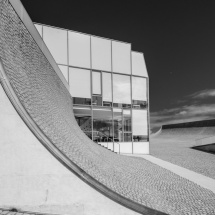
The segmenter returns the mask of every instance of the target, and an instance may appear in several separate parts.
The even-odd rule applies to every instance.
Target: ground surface
[[[215,155],[209,153],[196,150],[191,148],[191,147],[195,145],[195,139],[211,136],[215,134],[215,127],[206,127],[204,128],[198,128],[170,129],[164,130],[159,134],[151,138],[150,150],[150,154],[156,157],[191,170],[209,177],[215,179]]]

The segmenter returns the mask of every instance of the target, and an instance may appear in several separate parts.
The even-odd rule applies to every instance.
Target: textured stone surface
[[[152,138],[151,139],[150,151],[151,155],[191,170],[209,177],[215,179],[215,170],[214,166],[215,162],[215,155],[209,153],[196,150],[191,148],[195,145],[195,139],[203,138],[209,136],[213,136],[215,133],[215,127],[204,127],[194,128],[183,128],[165,129],[158,135]]]
[[[43,54],[14,11],[7,0],[1,0],[0,5],[0,57],[2,58],[6,73],[14,90],[20,101],[33,120],[60,151],[87,173],[101,183],[115,192],[133,201],[157,210],[176,215],[179,214],[215,214],[215,194],[201,187],[141,158],[134,158],[115,154],[95,144],[85,136],[77,124],[72,111],[72,100],[70,95]]]

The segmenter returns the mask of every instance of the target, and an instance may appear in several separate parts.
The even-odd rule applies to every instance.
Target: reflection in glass
[[[69,65],[86,68],[90,68],[90,36],[88,35],[83,34],[69,31],[68,35],[69,39]]]
[[[50,27],[44,26],[43,27],[43,39],[48,48],[53,56],[55,60],[58,64],[67,64],[67,31]]]
[[[58,65],[67,82],[68,82],[68,67],[67,66],[59,65]]]
[[[84,133],[91,139],[92,139],[92,128],[91,109],[87,107],[74,106],[73,109],[76,120],[78,124]]]
[[[131,132],[131,111],[129,110],[123,110],[123,114],[124,128],[124,132]]]
[[[114,41],[112,41],[112,49],[113,67],[113,72],[115,72],[125,74],[131,74],[131,62],[130,64],[131,58],[131,44]]]
[[[132,133],[124,133],[124,142],[131,142],[132,140]]]
[[[109,73],[104,73],[103,71],[102,76],[102,80],[103,96],[103,106],[112,106],[112,93],[111,78],[111,74]]]
[[[135,75],[141,76],[148,77],[146,66],[143,54],[144,53],[132,52],[132,74]]]
[[[133,122],[133,135],[134,141],[142,141],[143,137],[140,136],[144,136],[148,138],[148,125],[147,114],[147,110],[138,110],[134,109],[132,110]]]
[[[112,113],[111,109],[94,108],[93,111],[93,140],[96,142],[111,142],[113,141],[113,137],[112,118]]]
[[[91,101],[91,95],[90,72],[89,70],[74,68],[69,68],[69,76],[70,90],[72,97],[73,95],[73,100],[74,104],[83,104],[90,105]]]
[[[123,125],[124,131],[123,129],[124,137],[124,142],[130,142],[132,141],[131,124],[131,110],[123,110]]]
[[[93,87],[93,94],[100,95],[101,95],[101,73],[99,72],[94,72],[93,70],[92,75],[93,83],[92,81]]]
[[[147,85],[146,78],[132,77],[132,107],[136,109],[146,109],[147,105]]]
[[[115,107],[126,108],[130,108],[131,106],[131,92],[130,81],[130,77],[128,76],[123,75],[113,74],[113,106]]]
[[[94,69],[106,71],[111,71],[111,42],[110,40],[97,37],[92,36],[91,38],[92,56],[92,68]]]
[[[94,96],[93,94],[92,99],[92,105],[98,106],[102,106],[102,97],[100,96]]]
[[[133,137],[133,141],[136,142],[147,142],[149,140],[147,135],[134,135]]]
[[[113,111],[113,116],[114,132],[114,141],[117,142],[123,142],[123,132],[122,117],[122,109],[118,109],[114,108]]]

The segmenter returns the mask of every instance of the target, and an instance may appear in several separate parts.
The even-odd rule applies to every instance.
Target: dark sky
[[[51,0],[21,0],[28,13],[33,21],[95,35],[127,42],[132,43],[132,50],[143,52],[145,57],[147,67],[150,80],[150,99],[151,127],[154,132],[157,129],[163,124],[197,120],[215,118],[215,102],[213,103],[215,95],[215,0],[137,0],[111,1]]]

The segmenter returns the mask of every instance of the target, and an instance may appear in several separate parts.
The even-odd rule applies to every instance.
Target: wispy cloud
[[[189,97],[195,99],[204,99],[210,97],[215,97],[215,89],[207,89],[205,90],[199,91],[188,96]]]
[[[160,111],[150,113],[150,117],[151,129],[153,132],[159,129],[162,125],[167,124],[183,123],[184,122],[195,121],[215,118],[215,89],[205,89],[207,90],[198,91],[172,103],[171,105],[177,106],[178,107],[168,109],[164,109]],[[213,100],[214,97],[214,102]]]
[[[166,109],[161,111],[155,112],[153,112],[149,115],[151,115],[150,119],[151,123],[151,130],[154,131],[158,130],[162,125],[167,124],[183,123],[184,122],[195,121],[215,118],[215,104],[201,104],[199,105],[185,105],[181,107],[169,109],[168,110]]]

